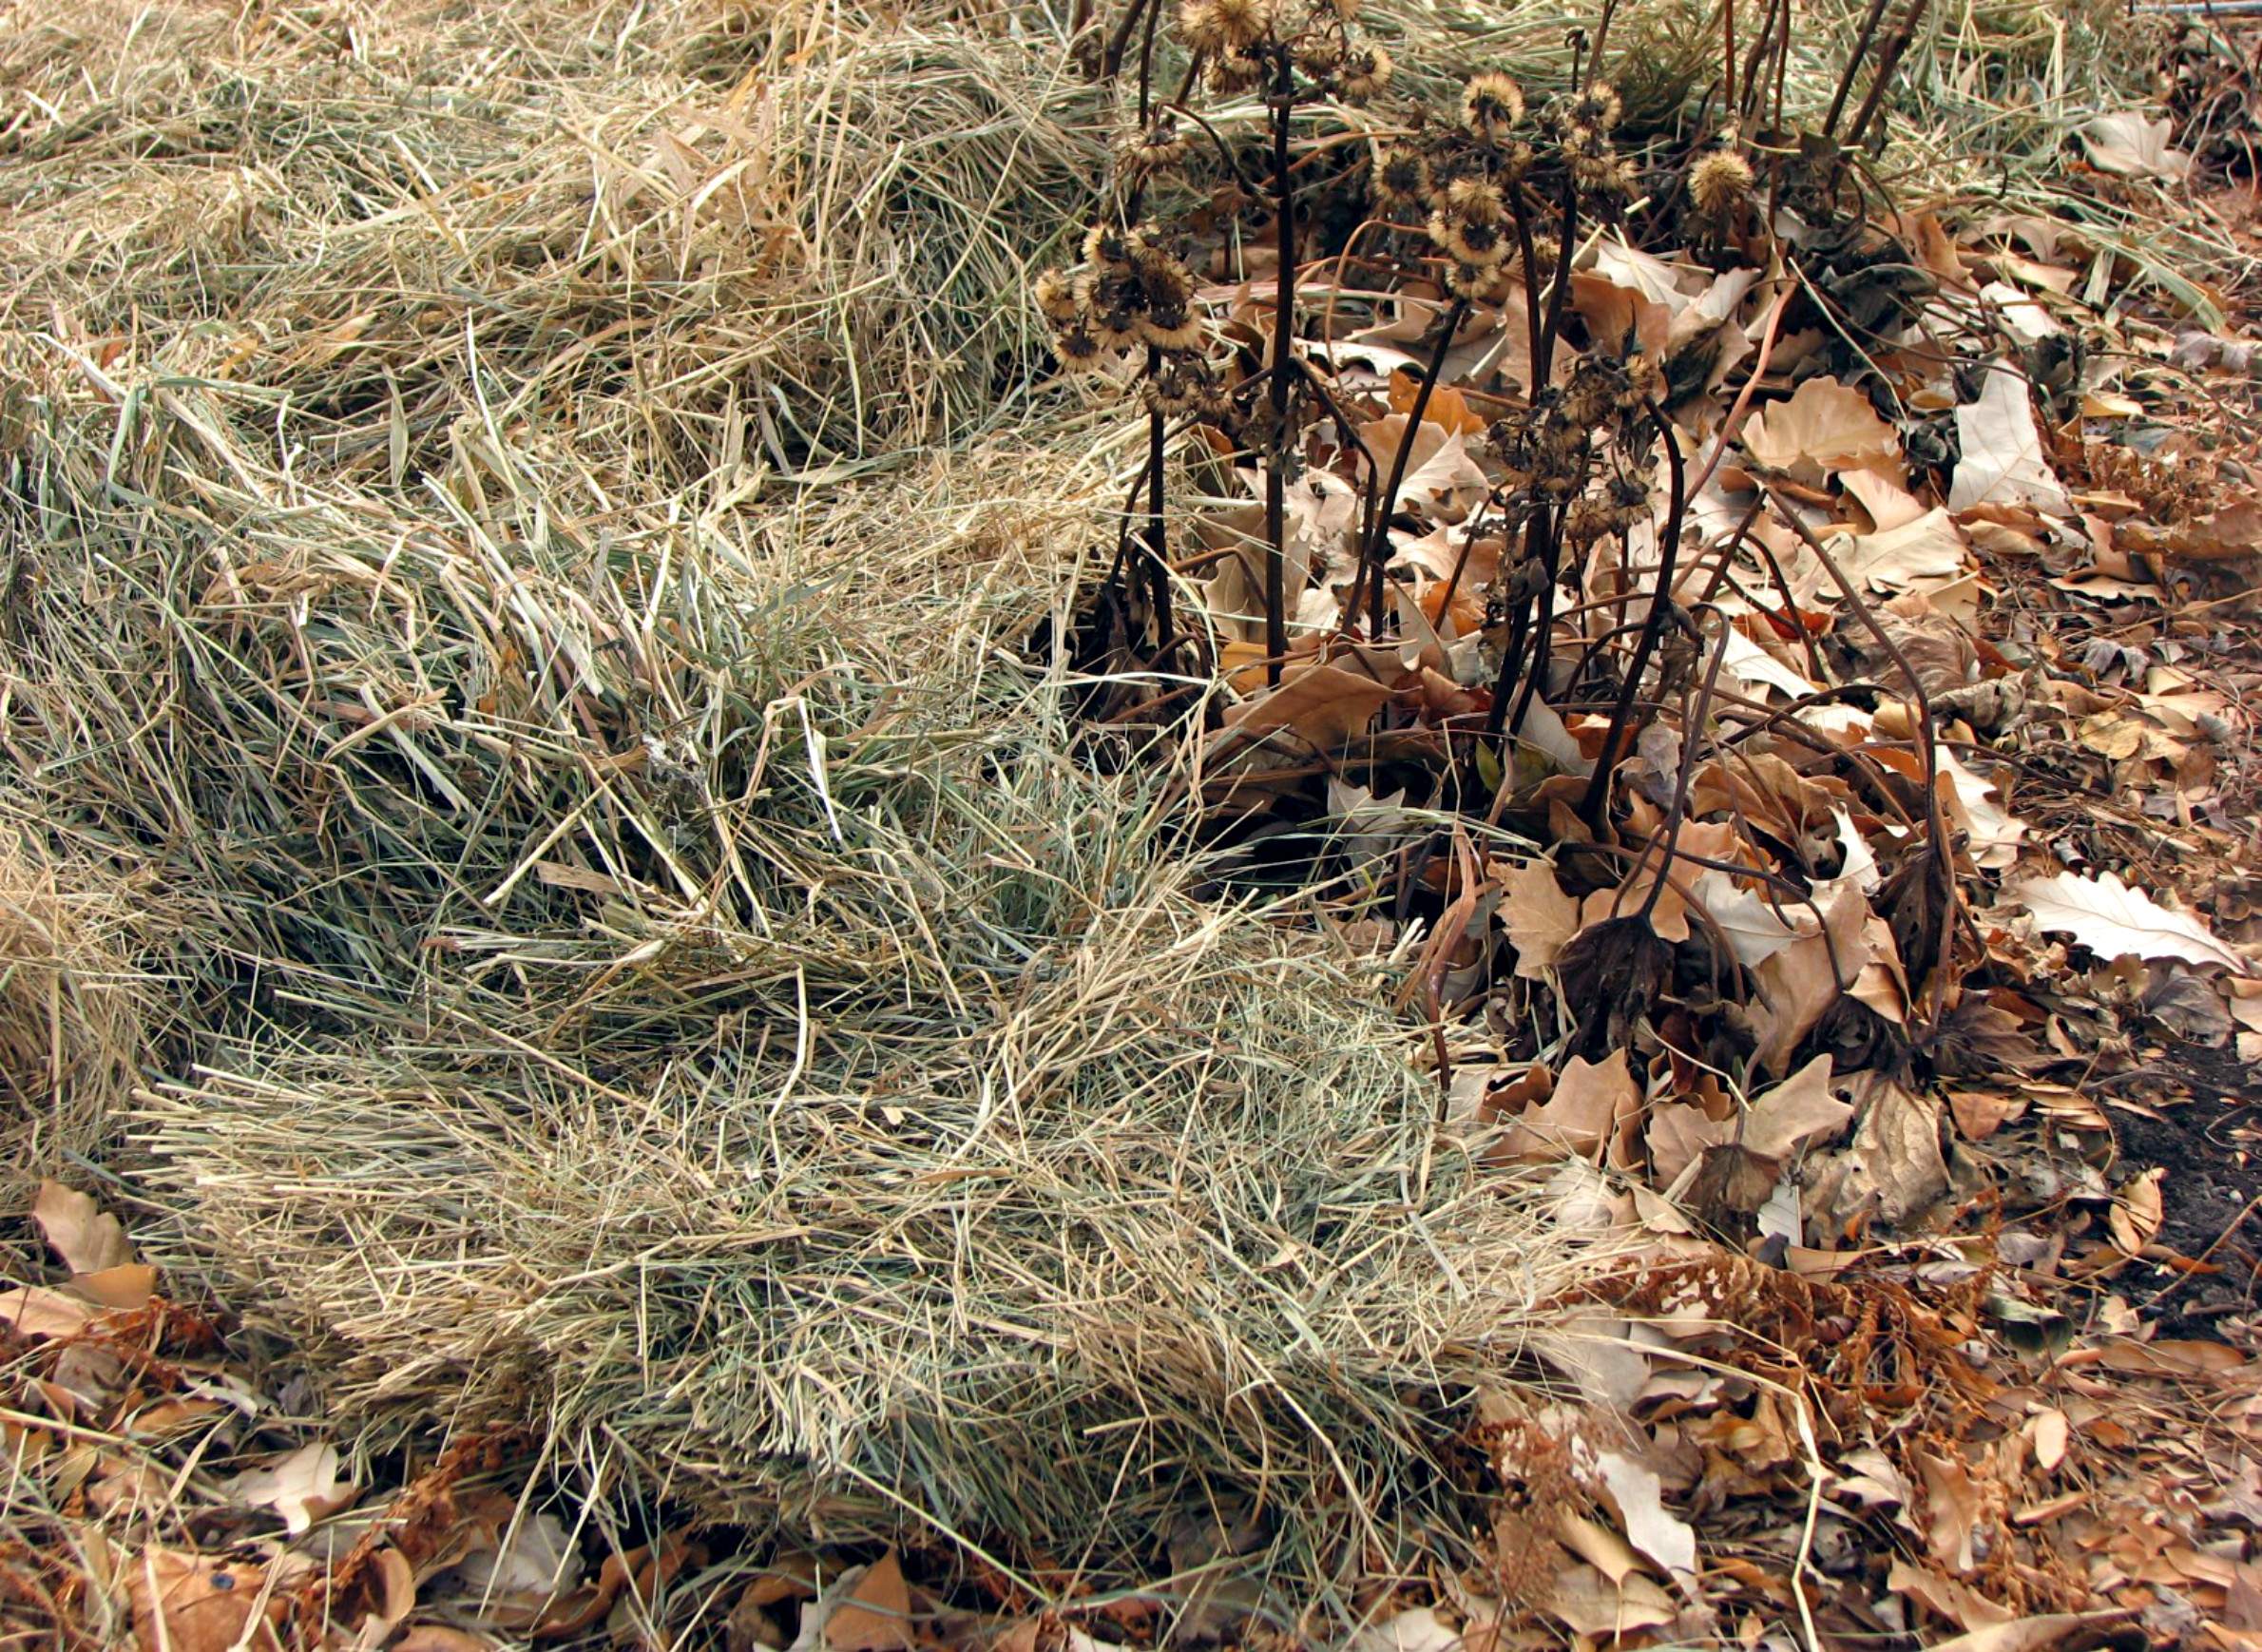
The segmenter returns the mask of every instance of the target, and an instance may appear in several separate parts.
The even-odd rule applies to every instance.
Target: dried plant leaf
[[[2060,515],[2072,514],[2072,503],[2048,463],[2031,406],[2028,380],[2013,368],[1997,364],[1985,373],[1978,399],[1958,407],[1955,414],[1960,454],[1954,472],[1947,508],[1960,513],[1983,505],[2026,505]]]
[[[892,1549],[867,1568],[847,1597],[833,1610],[825,1622],[823,1641],[830,1652],[906,1652],[912,1644],[910,1592],[896,1555]]]
[[[1522,863],[1499,877],[1505,897],[1496,911],[1518,955],[1514,974],[1522,979],[1540,980],[1580,927],[1579,904],[1562,890],[1550,863],[1535,860]]]
[[[2129,886],[2109,870],[2093,878],[2067,872],[2013,885],[2008,896],[2025,907],[2042,929],[2064,932],[2105,960],[2128,954],[2143,958],[2177,958],[2195,964],[2220,964],[2241,973],[2248,972],[2247,961],[2191,914],[2165,909],[2146,892]]]
[[[2092,164],[2099,170],[2121,176],[2180,182],[2191,171],[2192,156],[2171,146],[2172,123],[2166,118],[2150,118],[2133,109],[2096,114],[2076,130]]]
[[[1225,725],[1252,736],[1287,730],[1322,751],[1337,750],[1364,732],[1392,692],[1369,675],[1328,663],[1315,663],[1284,677],[1280,684],[1229,708],[1224,717]]]
[[[1560,1571],[1544,1609],[1581,1635],[1601,1638],[1624,1635],[1672,1623],[1677,1615],[1671,1599],[1656,1582],[1639,1573],[1628,1577],[1621,1585],[1614,1584],[1597,1568],[1581,1563]]]
[[[307,1530],[317,1521],[350,1505],[357,1494],[355,1486],[338,1478],[339,1454],[334,1445],[312,1441],[265,1468],[239,1474],[228,1485],[229,1495],[239,1506],[269,1508],[280,1515],[292,1536]]]
[[[265,1622],[254,1626],[261,1606],[263,1569],[258,1566],[154,1547],[126,1564],[121,1577],[129,1602],[135,1640],[141,1652],[228,1652],[242,1645],[256,1652],[278,1652],[280,1643],[272,1630],[286,1604],[279,1597],[267,1600]]]
[[[31,1211],[48,1244],[74,1274],[93,1274],[135,1262],[134,1249],[117,1217],[102,1212],[93,1198],[50,1181],[42,1183]]]
[[[20,1287],[0,1293],[0,1325],[23,1336],[58,1338],[72,1335],[84,1329],[95,1316],[95,1310],[88,1305],[42,1287]]]
[[[1596,1462],[1612,1501],[1617,1505],[1626,1537],[1633,1546],[1670,1573],[1694,1573],[1696,1566],[1696,1540],[1695,1528],[1664,1508],[1660,1478],[1654,1470],[1618,1451],[1599,1452]]]
[[[1804,380],[1787,402],[1776,403],[1753,414],[1742,432],[1745,449],[1758,464],[1815,485],[1843,471],[1872,466],[1899,473],[1902,448],[1892,427],[1877,414],[1866,395],[1827,375]]]

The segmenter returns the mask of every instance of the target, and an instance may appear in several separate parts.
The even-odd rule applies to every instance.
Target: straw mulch
[[[915,457],[935,430],[966,431],[1022,344],[1019,273],[1064,234],[1105,134],[1055,123],[1095,95],[1014,31],[898,26],[813,43],[790,20],[671,13],[630,40],[519,10],[336,18],[342,33],[303,42],[193,7],[103,45],[124,67],[96,94],[68,79],[101,13],[18,29],[6,71],[75,118],[22,135],[1,250],[19,279],[6,336],[8,529],[24,596],[9,652],[1,814],[49,857],[170,892],[163,961],[188,1029],[150,1068],[129,1118],[140,1181],[172,1210],[171,1261],[317,1372],[325,1403],[379,1445],[418,1428],[533,1423],[567,1470],[833,1538],[930,1531],[1022,1569],[1039,1558],[1127,1581],[1182,1512],[1248,1519],[1249,1566],[1297,1585],[1397,1552],[1396,1528],[1440,1525],[1455,1491],[1439,1466],[1475,1390],[1518,1376],[1575,1259],[1522,1195],[1431,1144],[1433,1107],[1376,980],[1296,925],[1190,896],[1160,774],[1110,779],[1073,753],[1067,686],[1020,663],[1016,642],[1060,604],[1114,490],[1106,428],[1057,408],[1043,450],[1017,435]]]
[[[153,891],[133,885],[104,869],[53,861],[29,838],[0,833],[0,1217],[21,1218],[41,1178],[80,1170],[110,1143],[126,1110],[161,1018],[161,989],[144,965]]]
[[[1022,285],[1077,230],[1111,136],[1102,98],[1068,67],[1066,19],[1039,8],[922,7],[883,20],[831,7],[89,3],[10,10],[0,51],[11,122],[0,134],[0,520],[11,614],[0,641],[0,825],[18,842],[0,879],[0,1052],[54,1155],[127,1125],[177,1269],[295,1348],[373,1441],[508,1419],[545,1432],[563,1469],[833,1538],[931,1529],[1013,1571],[1043,1556],[1097,1583],[1148,1569],[1177,1513],[1246,1527],[1247,1566],[1298,1586],[1398,1556],[1397,1527],[1442,1528],[1455,1489],[1440,1463],[1475,1391],[1528,1377],[1581,1258],[1524,1196],[1432,1143],[1432,1106],[1373,972],[1280,914],[1193,899],[1160,776],[1102,777],[1073,752],[1067,685],[1022,663],[1017,642],[1066,602],[1078,553],[1105,533],[1121,433],[1052,399]],[[1560,14],[1518,10],[1488,25],[1409,9],[1447,55],[1561,38]]]

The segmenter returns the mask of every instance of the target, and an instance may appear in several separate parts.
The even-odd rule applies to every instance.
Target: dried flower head
[[[1139,313],[1122,309],[1093,311],[1085,325],[1102,349],[1119,352],[1128,350],[1142,341],[1138,328]]]
[[[1571,105],[1571,117],[1579,124],[1591,125],[1604,131],[1615,128],[1623,115],[1622,101],[1615,88],[1606,83],[1594,82]]]
[[[1045,270],[1037,277],[1032,289],[1032,296],[1041,314],[1056,327],[1065,326],[1076,318],[1081,307],[1074,281],[1062,270]]]
[[[1342,99],[1354,104],[1363,103],[1380,95],[1389,86],[1394,67],[1388,53],[1380,47],[1365,46],[1347,52],[1339,72],[1335,87]]]
[[[1403,207],[1426,201],[1431,191],[1432,178],[1429,163],[1418,150],[1403,144],[1385,148],[1377,144],[1374,149],[1371,175],[1372,191],[1378,203],[1386,207]]]
[[[1446,212],[1432,213],[1427,227],[1430,239],[1460,264],[1494,268],[1505,263],[1509,248],[1509,237],[1505,226],[1498,221],[1471,219]]]
[[[1325,81],[1342,67],[1346,56],[1346,45],[1339,32],[1315,30],[1299,36],[1294,50],[1294,57],[1298,68],[1313,81]]]
[[[1103,221],[1093,225],[1086,235],[1083,249],[1084,261],[1102,274],[1129,269],[1134,249],[1141,240],[1136,232],[1115,223]]]
[[[1187,138],[1176,129],[1175,124],[1167,118],[1119,146],[1116,157],[1119,172],[1125,182],[1136,183],[1176,168],[1183,163],[1191,147]]]
[[[1562,409],[1567,419],[1582,426],[1599,425],[1616,410],[1620,386],[1612,364],[1606,356],[1589,355],[1580,358],[1563,392]]]
[[[1470,79],[1464,91],[1464,110],[1469,129],[1489,142],[1497,144],[1506,140],[1512,128],[1523,120],[1526,108],[1521,88],[1511,77],[1500,71],[1486,71]]]
[[[1456,259],[1446,277],[1446,285],[1451,293],[1473,303],[1500,304],[1506,301],[1513,289],[1501,261],[1476,262]]]
[[[1064,370],[1071,374],[1087,374],[1099,372],[1104,364],[1104,350],[1096,336],[1084,326],[1071,325],[1057,332],[1054,342],[1055,354]]]
[[[1656,355],[1643,351],[1629,356],[1622,362],[1623,381],[1618,403],[1620,413],[1632,413],[1659,399],[1664,394],[1666,387],[1662,365]]]
[[[1140,339],[1155,348],[1169,351],[1187,351],[1199,348],[1206,334],[1200,320],[1184,308],[1159,308],[1141,313],[1135,317],[1134,326]]]
[[[1498,185],[1482,177],[1466,176],[1455,180],[1446,188],[1446,209],[1455,216],[1471,222],[1505,223],[1508,217],[1505,199]]]
[[[1140,260],[1137,279],[1144,307],[1154,310],[1185,310],[1191,303],[1197,283],[1192,270],[1178,259],[1157,248]]]
[[[1222,96],[1232,96],[1251,90],[1263,83],[1265,72],[1262,63],[1253,56],[1234,51],[1220,51],[1212,59],[1206,71],[1208,86],[1213,92]]]
[[[1607,513],[1611,530],[1622,532],[1650,520],[1652,489],[1648,477],[1639,472],[1627,472],[1615,475],[1609,480],[1599,502]]]
[[[1583,495],[1573,501],[1565,509],[1561,529],[1562,538],[1570,547],[1582,549],[1591,546],[1612,531],[1611,511],[1603,501],[1591,495]]]
[[[1215,53],[1240,52],[1269,35],[1275,19],[1273,0],[1187,0],[1180,12],[1179,29],[1181,37],[1191,48]]]
[[[1691,171],[1687,186],[1692,202],[1699,213],[1712,218],[1723,217],[1750,196],[1755,178],[1750,163],[1732,149],[1718,149],[1703,157]]]

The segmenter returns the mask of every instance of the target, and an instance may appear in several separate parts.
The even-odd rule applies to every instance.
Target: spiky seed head
[[[1189,140],[1169,126],[1160,125],[1118,145],[1116,156],[1118,170],[1126,182],[1138,182],[1175,168],[1183,162],[1190,150]]]
[[[1210,63],[1206,74],[1210,89],[1218,95],[1231,96],[1246,92],[1262,84],[1265,76],[1264,67],[1259,60],[1244,53],[1227,50],[1219,52]]]
[[[1097,336],[1084,326],[1069,326],[1056,335],[1054,346],[1056,355],[1064,370],[1072,374],[1096,373],[1103,365],[1104,352]]]
[[[1623,110],[1622,101],[1615,88],[1607,83],[1596,82],[1587,87],[1574,105],[1574,117],[1582,124],[1591,125],[1604,131],[1614,129],[1621,119]]]
[[[1134,326],[1141,339],[1154,348],[1170,351],[1185,351],[1198,348],[1204,340],[1204,329],[1200,320],[1182,309],[1151,311],[1141,314],[1135,319]]]
[[[1139,282],[1146,306],[1153,310],[1184,310],[1190,305],[1196,287],[1193,272],[1185,264],[1166,254],[1159,254],[1142,261],[1139,271]]]
[[[1504,303],[1510,291],[1501,262],[1482,263],[1464,261],[1456,259],[1446,279],[1447,288],[1456,296],[1479,303]]]
[[[1355,104],[1364,103],[1382,94],[1390,84],[1394,68],[1390,56],[1381,47],[1366,46],[1348,52],[1338,76],[1337,90],[1345,101]]]
[[[1446,190],[1446,208],[1453,215],[1466,221],[1497,224],[1505,222],[1507,217],[1505,199],[1498,186],[1486,179],[1472,176],[1456,179]]]
[[[1076,318],[1081,307],[1074,281],[1063,270],[1047,269],[1037,277],[1032,289],[1033,298],[1041,314],[1056,327],[1065,326]]]
[[[1116,303],[1094,306],[1085,324],[1103,348],[1116,351],[1127,350],[1141,341],[1136,324],[1141,312],[1128,304]]]
[[[1302,36],[1297,43],[1294,54],[1297,67],[1314,81],[1325,80],[1343,66],[1346,54],[1343,41],[1333,34],[1314,32]]]
[[[1645,352],[1629,356],[1624,363],[1624,386],[1620,394],[1619,405],[1621,412],[1632,413],[1661,397],[1666,388],[1663,368],[1657,356]]]
[[[1488,221],[1473,220],[1443,212],[1433,214],[1427,228],[1433,242],[1461,264],[1494,268],[1505,262],[1508,249],[1508,238],[1504,225]]]
[[[1221,18],[1215,0],[1185,0],[1179,9],[1179,27],[1181,39],[1191,50],[1215,53],[1229,49]]]
[[[1713,218],[1722,217],[1750,196],[1755,179],[1750,162],[1731,149],[1718,149],[1707,155],[1691,170],[1687,186],[1691,201],[1700,214]]]
[[[1511,129],[1523,120],[1526,108],[1522,89],[1510,76],[1499,71],[1485,71],[1473,77],[1464,88],[1464,110],[1468,127],[1490,142],[1504,142]]]
[[[1083,249],[1085,261],[1103,274],[1128,267],[1136,240],[1134,233],[1117,224],[1103,221],[1093,225],[1086,235]]]
[[[1272,29],[1275,13],[1274,0],[1206,0],[1216,14],[1223,49],[1240,51],[1265,38]]]
[[[1388,208],[1412,204],[1426,200],[1431,189],[1431,173],[1428,162],[1417,150],[1402,144],[1386,147],[1375,145],[1371,175],[1373,193],[1378,202]]]
[[[1611,531],[1611,515],[1603,502],[1591,496],[1582,496],[1571,502],[1564,513],[1561,534],[1569,546],[1583,548],[1592,545]]]

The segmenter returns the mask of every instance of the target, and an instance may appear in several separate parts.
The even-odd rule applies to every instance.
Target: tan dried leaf
[[[226,1652],[242,1645],[256,1652],[281,1652],[275,1629],[286,1603],[277,1598],[267,1602],[265,1621],[255,1626],[254,1618],[259,1613],[264,1573],[259,1566],[152,1547],[125,1566],[122,1580],[127,1595],[134,1636],[141,1652]]]
[[[2189,174],[2193,157],[2170,145],[2172,124],[2167,118],[2149,118],[2138,111],[2127,110],[2096,114],[2076,130],[2092,164],[2102,172],[2178,182]]]
[[[1935,1558],[1951,1571],[1967,1574],[1976,1565],[1974,1545],[1982,1510],[1982,1497],[1966,1465],[1956,1456],[1919,1450],[1911,1454],[1925,1483],[1928,1540]]]
[[[1616,1504],[1627,1540],[1669,1573],[1695,1573],[1696,1563],[1696,1539],[1694,1527],[1663,1508],[1660,1478],[1653,1470],[1620,1452],[1606,1451],[1598,1454],[1597,1465],[1612,1502]]]
[[[0,1325],[25,1336],[57,1338],[72,1335],[84,1329],[96,1315],[92,1306],[41,1287],[20,1287],[0,1293]]]
[[[1980,395],[1974,402],[1957,407],[1955,414],[1960,454],[1953,475],[1948,509],[1959,513],[1983,505],[2028,505],[2061,516],[2073,513],[2072,503],[2047,461],[2030,403],[2028,380],[2015,369],[1998,364],[1985,371]]]
[[[335,1446],[314,1441],[292,1451],[267,1467],[240,1474],[227,1484],[230,1497],[240,1506],[271,1508],[283,1518],[287,1531],[294,1536],[310,1528],[316,1522],[352,1504],[357,1489],[337,1477],[339,1455]]]
[[[92,1274],[132,1263],[136,1254],[118,1218],[102,1212],[92,1197],[50,1181],[42,1183],[31,1211],[50,1247],[75,1275]]]
[[[2128,1256],[2138,1256],[2159,1232],[2163,1220],[2161,1182],[2166,1173],[2163,1166],[2155,1166],[2124,1183],[2108,1211],[2108,1228],[2113,1244]]]
[[[1559,1571],[1545,1609],[1580,1635],[1601,1638],[1627,1635],[1672,1623],[1677,1615],[1672,1601],[1661,1586],[1648,1577],[1635,1573],[1617,1585],[1595,1567],[1581,1563]]]
[[[1866,467],[1885,469],[1897,474],[1901,464],[1901,445],[1891,426],[1878,416],[1867,396],[1831,376],[1804,380],[1790,399],[1754,413],[1744,429],[1744,448],[1758,464],[1814,485],[1841,471]]]
[[[909,1588],[896,1555],[892,1548],[867,1569],[846,1599],[835,1607],[825,1621],[824,1641],[831,1652],[906,1652],[913,1643]]]
[[[1369,675],[1326,663],[1314,663],[1285,677],[1278,685],[1229,708],[1224,716],[1225,724],[1255,737],[1286,729],[1323,752],[1338,749],[1365,731],[1392,692]]]
[[[1511,1120],[1500,1151],[1506,1157],[1593,1156],[1620,1124],[1638,1109],[1641,1094],[1621,1049],[1595,1064],[1574,1055],[1562,1070],[1548,1100]]]
[[[2008,894],[2031,912],[2039,928],[2065,932],[2104,960],[2129,954],[2143,958],[2177,958],[2195,964],[2220,964],[2241,974],[2249,972],[2245,958],[2215,937],[2195,916],[2165,908],[2145,892],[2126,885],[2111,871],[2090,879],[2069,871],[2045,879],[2030,879],[2012,887]]]
[[[1562,890],[1549,862],[1535,860],[1520,864],[1499,878],[1505,896],[1497,911],[1517,955],[1515,976],[1524,979],[1543,979],[1564,945],[1579,932],[1579,904]]]
[[[1853,1116],[1854,1107],[1832,1093],[1832,1063],[1828,1055],[1818,1055],[1781,1083],[1752,1098],[1742,1143],[1754,1152],[1770,1159],[1781,1161],[1812,1138],[1834,1135]]]

